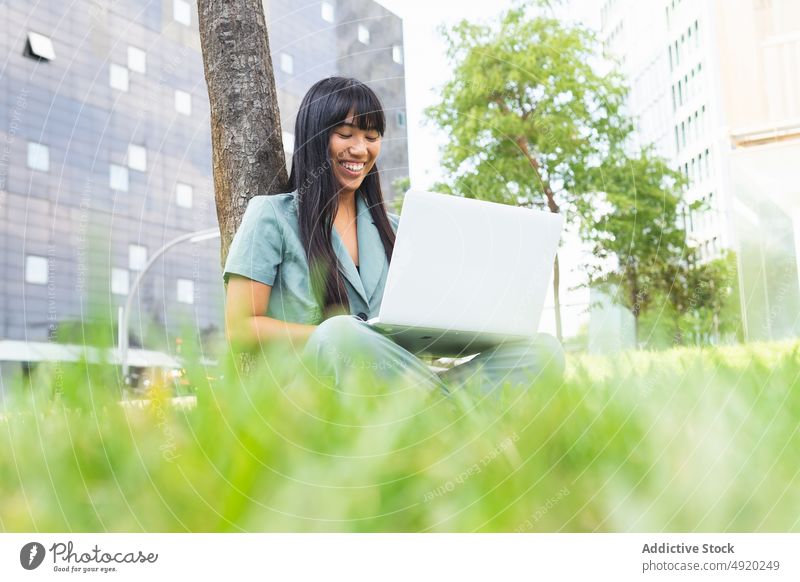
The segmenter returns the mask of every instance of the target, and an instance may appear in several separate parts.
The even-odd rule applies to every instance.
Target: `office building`
[[[195,3],[188,0],[119,1],[106,3],[87,0],[72,2],[11,0],[0,4],[0,204],[0,272],[0,339],[48,340],[60,329],[102,316],[113,318],[127,297],[135,278],[161,246],[180,235],[215,226],[208,97],[203,72]],[[381,161],[388,198],[393,180],[407,175],[402,21],[372,0],[293,2],[289,0],[264,0],[286,147],[290,148],[294,118],[301,96],[315,80],[335,73],[355,76],[370,83],[384,100],[389,123]],[[221,330],[223,297],[218,239],[173,247],[149,272],[136,298],[132,332],[142,337],[142,322],[155,324],[166,346],[173,347],[183,328],[205,336]]]
[[[600,4],[600,34],[606,55],[616,60],[631,89],[627,107],[637,122],[636,145],[651,144],[688,178],[687,202],[701,202],[701,209],[687,213],[686,224],[691,242],[698,246],[702,260],[718,257],[723,249],[733,249],[738,255],[743,317],[748,339],[776,339],[800,334],[797,250],[800,246],[800,192],[796,185],[796,160],[800,158],[800,15],[800,4],[793,0],[607,0]]]

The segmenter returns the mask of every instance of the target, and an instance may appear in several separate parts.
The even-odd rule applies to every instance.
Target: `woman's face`
[[[334,175],[340,187],[343,192],[355,192],[361,184],[374,165],[381,149],[381,134],[375,129],[361,130],[354,123],[352,112],[342,124],[335,127],[330,136],[329,145],[329,150],[333,166]]]

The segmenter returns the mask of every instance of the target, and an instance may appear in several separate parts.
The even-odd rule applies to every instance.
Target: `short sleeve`
[[[262,195],[251,199],[229,249],[223,276],[226,284],[230,275],[239,275],[270,286],[274,284],[279,265],[282,261],[283,232],[270,196]]]

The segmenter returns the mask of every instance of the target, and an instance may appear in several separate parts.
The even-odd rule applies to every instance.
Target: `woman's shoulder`
[[[252,215],[273,220],[291,225],[297,222],[297,196],[296,192],[284,193],[254,196],[249,200],[245,215]]]
[[[297,192],[284,193],[261,195],[253,196],[248,203],[248,208],[252,207],[260,209],[268,206],[274,209],[278,213],[283,213],[296,212],[296,202]]]

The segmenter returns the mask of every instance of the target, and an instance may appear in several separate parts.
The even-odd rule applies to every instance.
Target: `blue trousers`
[[[420,359],[385,336],[374,330],[358,318],[348,315],[333,316],[322,322],[310,337],[304,349],[304,357],[316,375],[333,379],[338,386],[345,386],[349,376],[358,370],[368,370],[388,382],[401,381],[446,391],[467,385],[478,385],[484,391],[491,391],[507,382],[513,385],[526,387],[539,380],[560,381],[563,376],[565,361],[563,349],[555,338],[546,334],[539,334],[530,341],[504,343],[480,353],[470,360],[438,374],[434,372]]]

